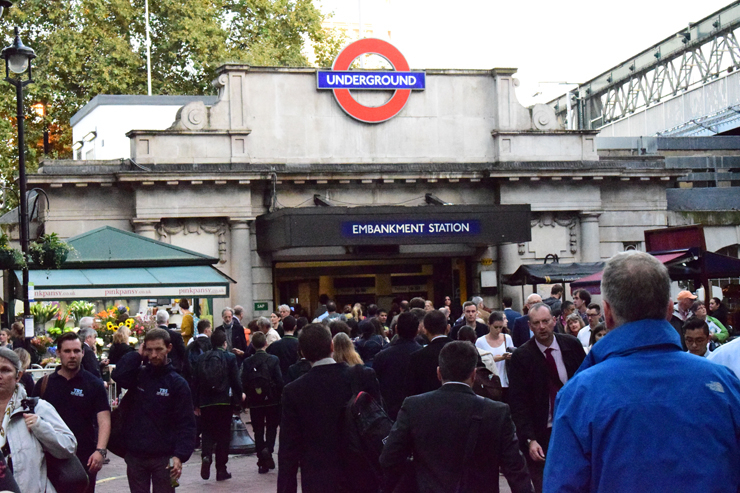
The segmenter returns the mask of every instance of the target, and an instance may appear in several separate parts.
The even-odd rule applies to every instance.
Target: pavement
[[[206,481],[200,478],[200,451],[198,448],[190,460],[183,465],[183,472],[179,481],[180,485],[175,491],[179,493],[238,492],[243,493],[277,492],[277,469],[270,471],[266,474],[259,474],[256,466],[257,458],[255,454],[247,455],[230,455],[227,467],[232,476],[229,480],[219,482],[215,481],[215,464],[211,469],[211,479]],[[105,465],[97,476],[96,493],[120,493],[129,491],[126,475],[126,466],[124,460],[110,453],[110,463]],[[500,476],[500,493],[510,493],[510,489],[504,478]],[[254,437],[251,425],[247,424],[250,435]],[[274,458],[277,463],[277,449]],[[298,491],[301,491],[299,478]]]

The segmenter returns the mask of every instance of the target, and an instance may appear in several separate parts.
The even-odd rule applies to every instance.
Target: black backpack
[[[275,387],[268,364],[269,359],[265,359],[255,365],[253,356],[244,365],[242,378],[244,383],[244,391],[246,395],[246,405],[249,407],[257,407],[269,405],[276,403]]]
[[[222,350],[215,349],[202,354],[199,365],[200,365],[199,371],[202,376],[203,388],[207,393],[214,394],[220,394],[226,392],[229,387],[229,381],[224,354]]]
[[[383,448],[385,439],[389,436],[393,423],[383,407],[382,402],[378,402],[370,393],[361,390],[361,374],[364,369],[362,365],[356,365],[350,369],[352,378],[352,397],[346,405],[343,420],[343,444],[344,460],[351,464],[353,473],[348,479],[351,483],[351,490],[355,492],[377,492],[382,484],[382,472],[379,462],[379,458]]]

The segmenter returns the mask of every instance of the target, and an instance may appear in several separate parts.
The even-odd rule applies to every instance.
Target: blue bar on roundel
[[[425,89],[425,72],[373,71],[326,71],[318,70],[317,75],[317,89],[351,89],[374,90],[396,90],[400,89],[421,90]]]

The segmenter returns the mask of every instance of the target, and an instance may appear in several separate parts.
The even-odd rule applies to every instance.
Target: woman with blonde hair
[[[333,341],[334,346],[333,359],[338,363],[346,363],[350,366],[360,365],[364,364],[362,359],[356,351],[353,343],[347,334],[343,332],[339,332],[334,336]]]
[[[115,365],[125,354],[134,350],[129,343],[129,338],[131,333],[127,326],[120,326],[117,330],[112,339],[112,344],[109,353],[109,363]]]
[[[351,311],[351,317],[359,323],[365,319],[363,315],[362,305],[359,303],[355,303]]]
[[[577,313],[573,313],[566,318],[565,329],[565,333],[577,337],[579,332],[585,325],[581,316]]]

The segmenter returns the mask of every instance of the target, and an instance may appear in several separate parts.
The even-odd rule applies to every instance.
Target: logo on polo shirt
[[[84,397],[84,394],[82,389],[78,389],[76,388],[72,390],[73,391],[69,394],[73,396]]]
[[[155,394],[158,396],[162,396],[166,397],[170,395],[169,394],[168,389],[164,388],[160,388],[158,392]]]

